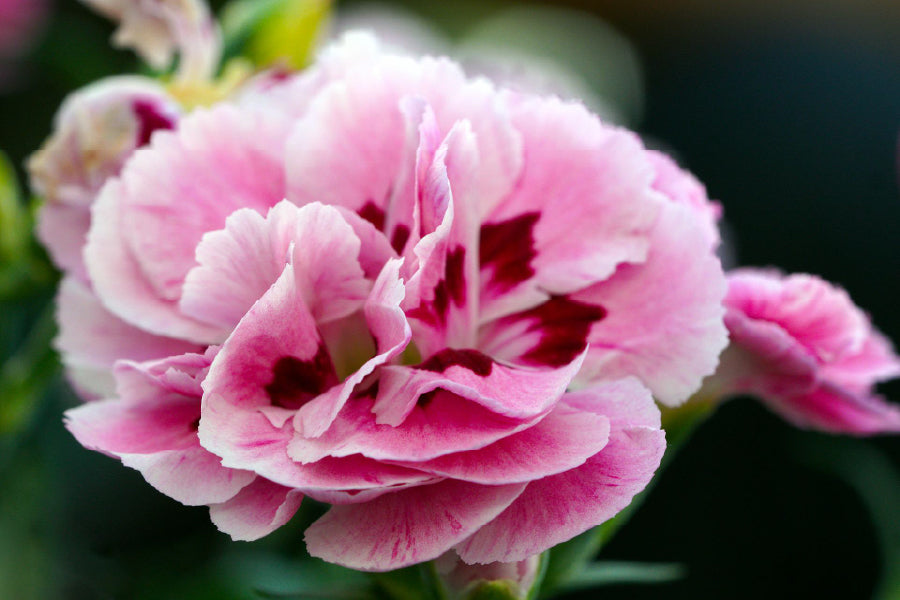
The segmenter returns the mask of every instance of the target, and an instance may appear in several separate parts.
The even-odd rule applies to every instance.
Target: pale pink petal
[[[460,559],[456,551],[450,551],[434,560],[435,568],[444,584],[453,597],[464,597],[464,594],[472,590],[474,584],[481,581],[495,581],[502,580],[513,584],[516,598],[526,598],[539,575],[543,576],[541,564],[545,559],[540,555],[534,555],[520,561],[506,563],[502,562],[497,562],[481,565],[468,565]]]
[[[447,347],[414,367],[390,366],[382,368],[374,411],[378,424],[400,425],[422,395],[437,389],[443,389],[473,401],[497,414],[516,419],[529,419],[548,412],[564,392],[581,366],[583,353],[567,364],[555,369],[538,369],[517,367],[499,363],[477,350],[455,350]]]
[[[301,208],[282,200],[264,218],[253,210],[241,209],[229,216],[224,230],[207,233],[197,247],[196,256],[199,265],[191,270],[186,277],[180,306],[184,313],[199,320],[218,325],[230,331],[279,276],[288,262],[292,260],[298,289],[318,324],[346,316],[361,307],[369,291],[369,284],[365,279],[358,260],[361,244],[351,228],[336,209],[316,203]]]
[[[326,456],[339,457],[360,454],[378,460],[422,461],[446,454],[480,448],[532,425],[536,419],[528,420],[513,419],[496,414],[471,401],[438,389],[434,394],[423,396],[399,427],[376,424],[372,414],[373,400],[364,396],[354,398],[345,405],[328,431],[318,438],[294,437],[287,451],[294,460],[306,463],[317,461]]]
[[[720,241],[720,235],[717,224],[722,215],[722,209],[721,205],[708,199],[705,187],[690,173],[681,169],[673,159],[661,152],[649,150],[647,154],[655,169],[656,174],[652,187],[677,203],[690,207],[701,223],[701,228],[711,247],[717,246]]]
[[[39,210],[37,218],[36,233],[38,238],[47,250],[56,266],[66,273],[84,282],[88,282],[88,274],[82,258],[82,250],[86,242],[91,220],[90,211],[85,208],[46,203]]]
[[[534,426],[480,449],[449,454],[427,461],[412,463],[396,463],[451,478],[489,485],[528,482],[575,468],[600,451],[607,444],[609,432],[609,422],[606,417],[560,405]]]
[[[638,265],[622,265],[610,279],[573,295],[572,299],[603,307],[606,315],[592,326],[588,340],[591,346],[579,379],[589,381],[636,375],[652,390],[657,400],[668,405],[675,405],[687,399],[716,368],[719,354],[727,343],[727,333],[722,321],[724,313],[722,301],[726,291],[726,283],[719,261],[712,253],[694,214],[684,206],[667,203],[652,234],[652,245],[646,263]]]
[[[105,186],[92,210],[92,224],[84,251],[84,258],[94,291],[105,307],[121,319],[138,327],[161,335],[186,339],[191,342],[208,344],[219,341],[220,333],[219,329],[186,317],[179,312],[175,301],[160,298],[145,277],[126,244],[123,234],[120,199],[123,194],[121,181],[114,179]]]
[[[194,433],[195,447],[176,450],[163,451],[147,454],[137,454],[121,453],[119,457],[124,465],[139,471],[148,483],[159,491],[183,504],[191,506],[207,505],[224,501],[232,497],[257,477],[253,472],[222,467],[220,458],[199,446]]]
[[[370,571],[387,571],[436,558],[470,535],[501,512],[521,493],[524,484],[485,486],[450,480],[385,495],[363,505],[336,506],[307,529],[305,539],[311,555],[355,569]]]
[[[665,434],[658,426],[659,415],[647,390],[633,379],[572,394],[572,406],[583,409],[589,407],[609,416],[612,426],[609,443],[580,467],[529,483],[523,493],[500,515],[455,548],[466,563],[508,562],[521,560],[543,551],[611,518],[628,505],[636,494],[644,489],[658,467],[665,448]]]
[[[273,483],[262,478],[258,478],[228,501],[210,506],[210,518],[219,530],[229,535],[233,540],[250,541],[258,539],[270,533],[288,522],[300,506],[303,495],[296,490]]]
[[[126,359],[141,361],[199,351],[199,346],[180,340],[153,335],[130,325],[109,312],[86,286],[73,277],[66,277],[60,286],[57,313],[59,333],[54,342],[54,346],[61,354],[63,362],[78,388],[94,395],[111,395],[114,390],[112,367],[117,360]]]
[[[536,287],[553,294],[568,293],[607,278],[620,263],[643,261],[649,248],[649,233],[660,207],[659,195],[651,188],[653,170],[639,141],[631,134],[603,125],[581,106],[554,100],[515,98],[510,100],[514,125],[522,132],[525,158],[523,170],[512,193],[486,217],[481,228],[482,318],[500,316],[500,309],[490,306],[495,301],[509,302],[507,295],[514,295],[530,291]]]
[[[122,206],[122,224],[128,234],[127,243],[150,283],[160,296],[167,299],[178,299],[185,275],[195,264],[194,251],[204,233],[224,228],[227,216],[240,208],[251,208],[263,214],[284,197],[285,191],[282,149],[290,122],[278,113],[264,113],[237,109],[229,105],[220,105],[208,110],[197,110],[181,121],[176,132],[164,132],[155,137],[151,152],[139,152],[122,173],[123,196],[119,200]]]

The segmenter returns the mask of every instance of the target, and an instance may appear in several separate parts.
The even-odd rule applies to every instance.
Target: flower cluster
[[[686,401],[714,371],[731,335],[723,366],[705,387],[723,394],[755,391],[797,423],[841,431],[874,432],[893,428],[895,411],[869,395],[874,381],[898,373],[893,351],[846,298],[819,283],[744,272],[726,278],[716,254],[719,210],[696,179],[627,131],[605,124],[578,104],[503,90],[483,79],[470,79],[450,60],[388,55],[368,36],[350,34],[301,74],[259,77],[212,107],[186,112],[166,91],[145,81],[119,81],[78,93],[63,107],[55,136],[31,163],[34,188],[49,198],[41,216],[41,234],[66,276],[59,291],[59,349],[73,384],[90,401],[65,413],[67,427],[84,446],[116,457],[164,493],[187,505],[208,505],[213,523],[235,539],[254,540],[287,523],[305,495],[332,507],[305,532],[310,554],[360,570],[389,570],[453,553],[466,564],[523,561],[616,515],[651,480],[666,446],[655,401],[671,406]],[[832,406],[847,403],[882,410],[865,422]],[[192,2],[149,3],[177,22]]]

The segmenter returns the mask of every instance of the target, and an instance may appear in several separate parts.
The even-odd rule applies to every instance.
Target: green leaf
[[[322,31],[329,18],[331,5],[330,0],[234,0],[225,7],[222,14],[223,29],[225,33],[225,56],[229,58],[237,56],[248,58],[258,67],[265,67],[278,63],[293,69],[300,69],[308,65],[311,60]]]
[[[603,561],[591,564],[581,570],[555,591],[562,592],[585,589],[591,589],[611,585],[634,584],[653,584],[666,583],[679,580],[685,576],[686,570],[682,565],[670,563],[652,563]]]
[[[900,474],[885,454],[864,440],[840,438],[829,438],[823,439],[807,438],[797,451],[807,463],[824,471],[835,474],[847,483],[858,493],[872,520],[881,550],[883,562],[881,579],[872,600],[900,600],[900,521],[897,517],[897,511],[900,506]]]

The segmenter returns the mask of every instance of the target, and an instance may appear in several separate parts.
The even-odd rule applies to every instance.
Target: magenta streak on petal
[[[498,292],[503,292],[532,277],[536,271],[530,262],[536,257],[533,230],[540,217],[539,212],[528,212],[505,221],[482,225],[480,232],[479,260],[482,269],[488,266],[494,266],[492,281]]]
[[[373,225],[377,229],[383,232],[385,224],[385,214],[384,210],[378,207],[372,200],[368,200],[364,206],[357,211],[358,215]]]
[[[139,128],[137,138],[137,147],[145,146],[149,142],[153,132],[163,129],[173,129],[175,125],[174,121],[168,116],[161,113],[152,102],[145,100],[135,100],[132,105],[133,111],[139,122]]]
[[[284,356],[278,359],[273,368],[273,380],[264,387],[273,405],[285,408],[294,409],[298,408],[327,389],[338,381],[329,355],[326,348],[320,345],[316,354],[309,360],[302,360],[292,356]]]
[[[508,317],[512,320],[533,319],[533,324],[529,327],[529,331],[538,331],[542,334],[539,343],[520,357],[524,361],[533,364],[556,366],[561,366],[570,362],[584,350],[587,337],[592,325],[606,316],[607,312],[603,307],[575,301],[565,296],[555,296],[533,309]]]
[[[451,366],[460,366],[467,369],[480,376],[485,377],[490,375],[494,363],[492,359],[478,350],[470,349],[458,349],[446,348],[436,353],[420,364],[415,368],[435,372],[443,372]]]

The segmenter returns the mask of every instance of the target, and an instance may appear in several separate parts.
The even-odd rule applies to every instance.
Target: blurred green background
[[[574,89],[593,95],[601,107],[680,159],[724,206],[733,262],[816,273],[844,286],[887,335],[900,341],[897,274],[900,270],[897,142],[900,120],[900,3],[890,0],[723,0],[587,0],[529,5],[493,0],[430,2],[409,0],[380,5],[414,14],[442,38],[421,40],[404,28],[406,42],[440,45],[481,69],[485,40],[557,60],[575,71]],[[793,430],[748,399],[723,405],[679,454],[628,526],[600,553],[602,559],[677,562],[687,567],[684,580],[660,585],[607,587],[604,598],[770,598],[900,599],[900,438],[848,439]],[[278,582],[281,591],[302,589],[303,574],[288,557],[302,555],[303,513],[286,529],[256,544],[230,543],[214,530],[204,509],[183,507],[152,490],[139,475],[98,454],[83,450],[62,428],[61,411],[77,402],[42,349],[50,328],[51,276],[34,266],[0,301],[0,356],[4,385],[0,402],[0,599],[249,598],[260,581]],[[112,26],[73,0],[55,0],[20,57],[4,58],[5,75],[0,81],[0,145],[22,177],[22,161],[49,135],[53,114],[66,93],[100,77],[140,68],[132,54],[108,46]],[[365,23],[375,14],[350,1],[336,4],[335,28]],[[574,18],[547,16],[540,6],[580,10]],[[900,385],[888,384],[884,391],[900,402]]]

